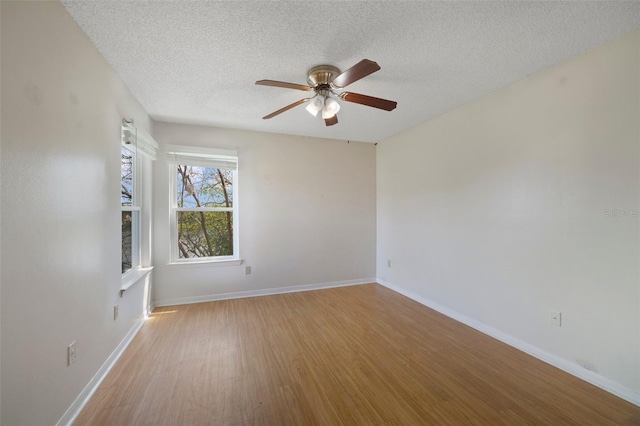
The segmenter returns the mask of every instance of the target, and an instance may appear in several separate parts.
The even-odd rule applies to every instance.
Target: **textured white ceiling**
[[[590,2],[576,1],[554,2],[452,2],[324,1],[308,2],[242,1],[89,1],[61,0],[65,7],[155,120],[370,142],[380,141],[529,75],[640,27],[640,2]],[[268,79],[305,84],[306,70],[315,65],[328,63],[344,71],[363,58],[371,59],[381,65],[381,70],[349,86],[347,90],[398,101],[398,108],[391,113],[343,101],[337,125],[327,128],[321,118],[310,116],[302,105],[267,121],[261,117],[306,96],[306,92],[254,85],[255,80]]]

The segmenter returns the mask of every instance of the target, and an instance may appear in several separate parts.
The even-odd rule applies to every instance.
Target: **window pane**
[[[233,233],[232,212],[177,212],[178,236],[178,246],[179,258],[190,258],[224,256],[229,256],[233,255]]]
[[[133,168],[134,154],[129,150],[123,146],[121,148],[121,206],[133,206],[133,193],[134,189],[133,180]]]
[[[229,170],[206,167],[177,165],[177,206],[186,208],[201,207],[233,207],[233,171]]]
[[[126,272],[132,268],[133,256],[132,244],[133,226],[133,212],[129,211],[122,211],[122,224],[121,222],[122,229],[121,233],[122,247],[122,273]]]

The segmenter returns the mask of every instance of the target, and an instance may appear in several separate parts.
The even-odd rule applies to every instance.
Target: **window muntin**
[[[174,231],[172,260],[187,262],[192,261],[237,259],[237,222],[235,218],[237,209],[235,203],[237,175],[236,171],[219,167],[180,164],[172,165],[173,195],[172,222]]]

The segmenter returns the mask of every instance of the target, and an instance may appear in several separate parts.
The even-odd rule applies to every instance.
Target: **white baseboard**
[[[154,307],[169,306],[207,302],[222,300],[252,297],[263,296],[287,293],[316,290],[339,287],[372,283],[376,282],[376,278],[367,278],[365,279],[360,279],[303,285],[244,291],[215,294],[199,296],[156,300],[152,303]]]
[[[640,393],[621,384],[594,372],[566,359],[545,351],[535,346],[514,337],[458,312],[383,280],[377,279],[376,282],[409,298],[492,337],[562,370],[598,387],[635,405],[640,406]]]
[[[56,424],[56,426],[71,425],[92,396],[95,392],[106,376],[118,360],[124,351],[129,345],[135,336],[144,324],[144,318],[140,318],[130,330],[92,378],[75,400]]]

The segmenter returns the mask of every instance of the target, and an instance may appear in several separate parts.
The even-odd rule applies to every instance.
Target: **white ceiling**
[[[324,1],[308,2],[242,1],[90,1],[62,0],[63,4],[154,120],[370,142],[377,142],[525,77],[640,27],[640,2],[545,1],[527,2],[454,2]],[[313,117],[300,106],[269,120],[260,118],[309,94],[300,91],[254,85],[256,80],[269,79],[305,84],[306,72],[312,66],[326,63],[345,70],[364,58],[376,61],[382,70],[348,86],[347,90],[398,101],[398,109],[388,112],[342,101],[338,125],[326,127],[320,117]]]

